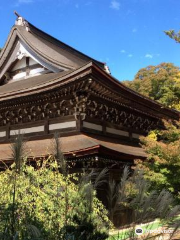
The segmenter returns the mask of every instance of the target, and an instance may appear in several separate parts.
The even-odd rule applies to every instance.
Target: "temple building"
[[[28,157],[32,159],[38,159],[51,153],[51,143],[54,132],[59,132],[63,152],[67,160],[73,162],[73,166],[78,168],[84,163],[101,166],[108,165],[112,163],[123,165],[123,163],[133,163],[133,160],[138,158],[143,159],[147,156],[139,144],[139,136],[147,134],[150,130],[163,128],[163,124],[162,119],[169,119],[178,120],[180,116],[179,112],[164,107],[160,104],[129,89],[112,76],[106,64],[98,61],[88,56],[60,41],[40,30],[16,13],[17,19],[9,34],[9,35],[0,55],[0,161],[12,162],[11,156],[10,145],[19,132],[23,134],[27,142],[28,153]]]

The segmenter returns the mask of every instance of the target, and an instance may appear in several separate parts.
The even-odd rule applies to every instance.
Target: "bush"
[[[39,167],[37,169],[27,164],[25,160],[20,153],[22,148],[17,144],[13,146],[13,155],[16,160],[14,164],[8,169],[0,173],[0,239],[4,240],[19,239],[17,240],[34,239],[52,240],[61,239],[71,239],[68,237],[72,236],[76,239],[84,239],[83,232],[89,235],[91,240],[104,239],[107,237],[107,229],[109,225],[109,221],[107,216],[107,212],[101,202],[96,197],[96,192],[94,187],[90,180],[87,179],[88,174],[78,177],[72,174],[59,173],[59,162],[54,157],[50,157],[42,163],[39,163]],[[20,162],[19,160],[19,156],[21,156]]]

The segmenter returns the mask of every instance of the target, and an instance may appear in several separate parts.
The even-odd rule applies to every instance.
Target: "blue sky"
[[[132,80],[134,76],[140,68],[150,65],[155,65],[164,62],[171,62],[180,67],[180,44],[176,43],[164,34],[163,30],[173,29],[180,30],[180,0],[7,0],[5,1],[0,1],[0,26],[0,46],[2,47],[15,20],[15,16],[12,11],[15,10],[21,15],[34,25],[75,48],[96,59],[107,63],[113,75],[120,80]]]

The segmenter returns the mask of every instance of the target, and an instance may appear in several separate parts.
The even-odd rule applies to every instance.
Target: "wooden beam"
[[[28,57],[26,57],[26,76],[29,76],[30,70],[29,66],[29,62],[30,58]]]

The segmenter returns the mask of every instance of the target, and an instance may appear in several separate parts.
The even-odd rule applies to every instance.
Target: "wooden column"
[[[26,57],[26,76],[29,76],[30,72],[29,63],[30,58],[28,57]]]
[[[8,123],[6,127],[6,139],[9,139],[10,137],[10,124]]]
[[[83,122],[80,118],[79,120],[76,120],[76,127],[79,132],[82,130]]]
[[[102,131],[103,135],[106,135],[106,124],[104,120],[102,123]]]
[[[47,120],[45,120],[44,127],[44,133],[45,135],[49,134],[49,121]]]

